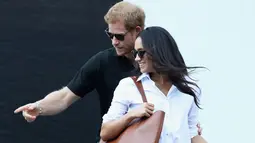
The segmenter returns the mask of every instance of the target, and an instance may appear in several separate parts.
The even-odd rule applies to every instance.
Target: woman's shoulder
[[[124,91],[129,91],[134,89],[135,85],[135,84],[132,78],[130,77],[126,77],[122,79],[121,79],[118,84],[117,88],[114,90],[120,91],[121,89],[122,93]]]
[[[145,77],[148,77],[148,74],[144,73],[145,74],[142,74],[138,76],[134,76],[126,77],[120,80],[119,84],[129,85],[134,86],[135,84],[135,82],[142,82]]]
[[[137,92],[136,86],[132,78],[131,77],[127,77],[125,78],[124,78],[120,80],[118,85],[114,91],[114,98],[124,100],[132,100],[135,96]]]
[[[122,79],[121,79],[119,83],[120,84],[124,84],[131,85],[129,84],[133,85],[134,83],[133,79],[131,78],[133,77],[126,77]]]

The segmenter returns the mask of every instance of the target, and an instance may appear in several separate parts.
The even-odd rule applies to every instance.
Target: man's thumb
[[[30,104],[30,106],[28,108],[28,110],[34,110],[36,108],[36,104],[34,103]]]

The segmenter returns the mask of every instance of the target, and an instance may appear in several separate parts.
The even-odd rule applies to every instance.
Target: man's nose
[[[115,35],[112,39],[112,45],[118,45],[120,41],[119,40],[115,38]]]

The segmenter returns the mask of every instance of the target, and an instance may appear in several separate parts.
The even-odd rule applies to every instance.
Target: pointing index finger
[[[22,106],[18,108],[14,111],[14,113],[18,113],[22,111],[27,110],[29,108],[30,104],[29,104]]]

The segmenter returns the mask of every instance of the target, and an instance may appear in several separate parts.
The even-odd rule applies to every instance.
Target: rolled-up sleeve
[[[109,108],[107,113],[103,116],[103,123],[113,120],[119,119],[121,117],[127,113],[130,102],[128,98],[129,91],[133,89],[129,88],[132,87],[132,83],[130,83],[130,79],[126,78],[120,81],[114,92],[114,95],[111,104],[110,108]]]
[[[193,137],[198,135],[198,130],[197,125],[199,121],[198,117],[199,115],[199,109],[195,103],[193,100],[193,103],[192,103],[190,111],[189,110],[188,120],[190,136],[192,139]],[[200,91],[196,89],[195,91],[199,104],[200,102],[201,97],[201,93]]]

